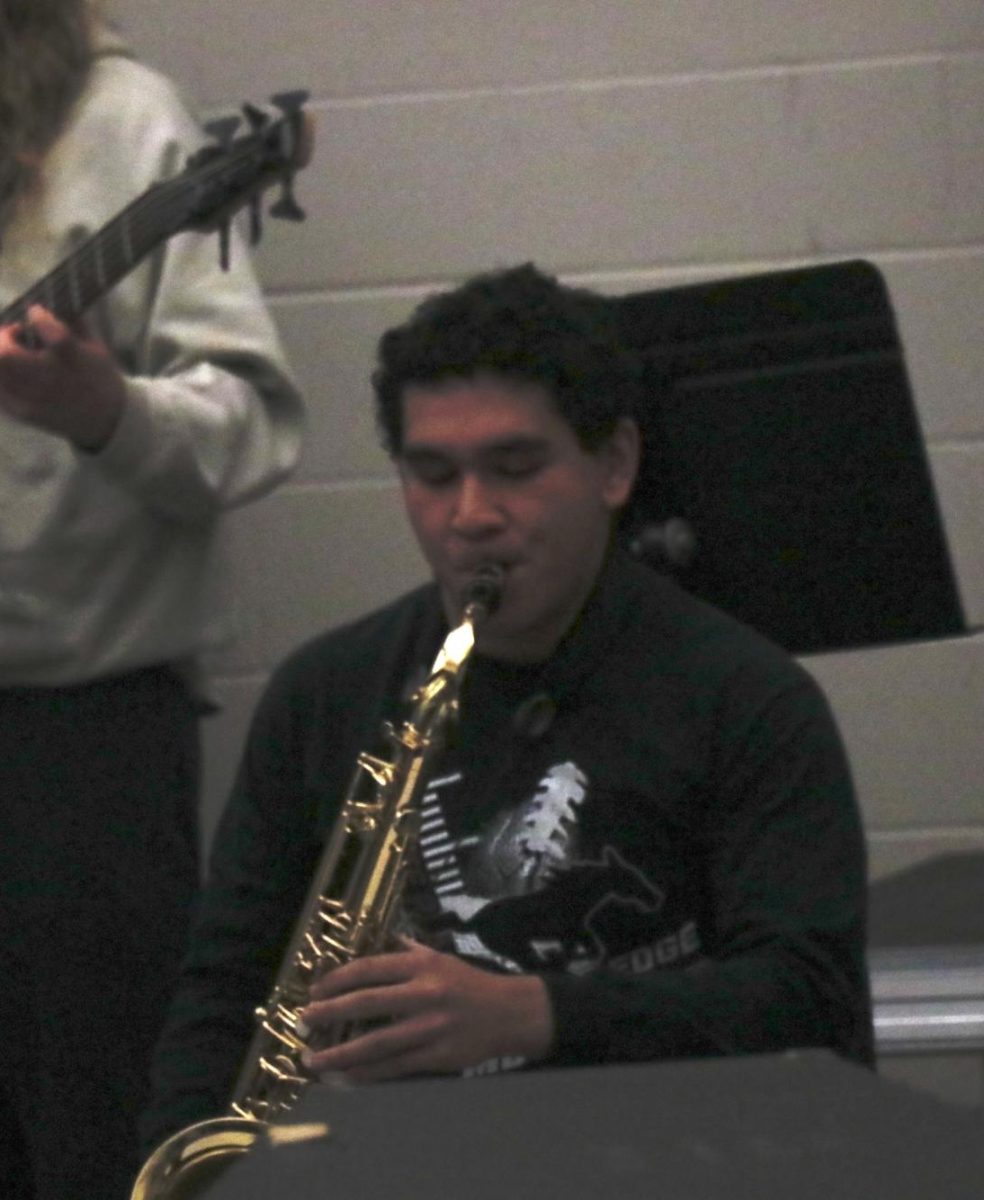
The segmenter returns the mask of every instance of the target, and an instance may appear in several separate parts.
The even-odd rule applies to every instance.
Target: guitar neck
[[[41,304],[64,322],[78,317],[96,300],[133,269],[135,265],[182,225],[185,215],[185,206],[171,184],[164,182],[149,189],[120,212],[28,290],[0,312],[0,325],[23,321],[32,304]]]
[[[272,123],[261,110],[245,105],[249,131],[242,137],[232,138],[238,118],[216,122],[221,144],[206,146],[192,155],[181,175],[153,184],[7,307],[0,310],[0,325],[23,323],[30,305],[40,304],[63,321],[72,322],[159,245],[181,230],[219,230],[221,266],[227,266],[228,228],[232,214],[245,204],[252,204],[252,233],[254,242],[260,234],[259,196],[263,189],[279,182],[283,195],[270,210],[272,216],[299,221],[304,216],[290,190],[294,173],[309,160],[312,142],[310,118],[300,109],[307,93],[298,91],[278,94],[271,100],[285,115]]]

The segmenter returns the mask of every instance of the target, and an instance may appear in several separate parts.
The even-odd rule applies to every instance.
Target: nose
[[[466,537],[481,537],[497,531],[502,527],[504,515],[487,488],[479,478],[474,475],[466,474],[461,479],[457,492],[451,518],[451,527],[454,532]]]

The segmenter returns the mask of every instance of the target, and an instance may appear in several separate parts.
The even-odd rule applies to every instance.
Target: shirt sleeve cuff
[[[609,1024],[610,1016],[608,1006],[589,981],[557,973],[541,975],[546,987],[552,1010],[554,1034],[551,1050],[544,1063],[566,1065],[594,1063],[607,1061],[610,1050]]]
[[[122,480],[131,479],[139,474],[141,467],[147,463],[154,451],[153,419],[145,389],[140,380],[128,378],[124,380],[126,399],[121,416],[109,440],[93,457],[106,472]]]

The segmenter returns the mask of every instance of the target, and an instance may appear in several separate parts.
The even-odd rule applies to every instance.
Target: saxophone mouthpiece
[[[477,570],[474,577],[467,585],[464,592],[464,611],[477,608],[482,611],[474,615],[486,619],[496,611],[501,601],[504,571],[497,564],[487,564]]]

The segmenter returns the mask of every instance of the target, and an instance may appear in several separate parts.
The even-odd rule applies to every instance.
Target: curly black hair
[[[637,358],[622,345],[610,304],[597,293],[565,286],[528,264],[476,276],[454,290],[426,299],[405,323],[384,333],[377,347],[377,368],[372,376],[381,441],[391,455],[398,455],[402,445],[402,399],[407,386],[426,386],[450,380],[486,376],[543,387],[587,451],[596,449],[611,435],[620,417],[637,415],[640,396],[640,378]]]

